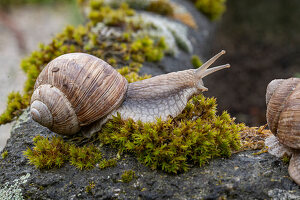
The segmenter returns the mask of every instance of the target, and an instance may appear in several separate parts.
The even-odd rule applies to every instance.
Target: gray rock
[[[4,151],[8,151],[8,156],[4,159],[0,159],[0,184],[8,183],[12,184],[14,180],[29,173],[30,175],[27,182],[21,185],[24,198],[35,199],[217,199],[221,198],[232,199],[300,199],[300,188],[290,179],[287,170],[288,166],[279,159],[266,153],[254,156],[252,151],[247,151],[234,154],[230,159],[214,159],[208,164],[202,167],[194,167],[188,172],[176,175],[167,174],[161,171],[154,171],[138,162],[132,155],[123,155],[116,165],[118,166],[101,170],[97,168],[81,171],[73,166],[66,164],[61,168],[57,169],[44,170],[40,170],[29,164],[22,152],[33,145],[32,138],[37,135],[48,136],[55,135],[50,131],[34,122],[29,118],[28,109],[17,122],[11,133],[11,137],[8,141]],[[135,171],[136,177],[129,183],[120,182],[121,176],[124,170],[131,170]],[[102,150],[105,155],[111,154],[115,155],[117,151],[105,146]],[[86,192],[86,188],[92,181],[96,185],[90,192]]]

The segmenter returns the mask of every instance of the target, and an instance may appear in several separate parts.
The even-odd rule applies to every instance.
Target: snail
[[[135,121],[141,120],[143,122],[153,122],[159,117],[163,120],[167,120],[168,116],[175,117],[182,112],[190,98],[194,95],[208,90],[203,84],[202,78],[219,70],[230,67],[230,64],[223,65],[208,69],[208,67],[226,52],[223,50],[205,63],[199,69],[192,69],[160,75],[147,79],[128,84],[127,80],[112,67],[102,60],[94,56],[83,53],[71,53],[60,56],[50,62],[41,72],[36,81],[31,101],[30,113],[33,120],[59,134],[66,135],[71,135],[81,131],[86,135],[90,135],[100,130],[102,125],[114,115],[120,114],[123,119],[131,118]]]
[[[280,157],[284,155],[292,156],[289,164],[288,171],[292,179],[300,186],[300,78],[290,78],[288,79],[276,79],[270,82],[267,88],[266,97],[267,111],[266,115],[269,128],[274,135],[266,139],[265,144],[269,147],[268,151],[273,155]]]

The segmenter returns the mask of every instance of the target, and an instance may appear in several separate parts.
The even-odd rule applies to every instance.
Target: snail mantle
[[[89,136],[96,132],[98,132],[106,121],[119,113],[122,119],[133,119],[134,121],[153,122],[160,117],[164,122],[170,116],[175,117],[181,113],[186,106],[189,99],[195,95],[208,90],[203,84],[202,78],[219,70],[230,67],[230,64],[223,65],[208,69],[208,67],[226,52],[223,50],[205,63],[199,69],[191,69],[157,76],[144,80],[128,84],[127,80],[106,62],[92,55],[81,53],[72,53],[63,55],[51,61],[42,71],[36,81],[33,94],[31,100],[31,113],[32,119],[44,126],[57,133],[64,135],[71,135],[76,133],[81,130],[84,134]]]

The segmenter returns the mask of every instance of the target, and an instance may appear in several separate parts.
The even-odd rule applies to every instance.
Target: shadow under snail
[[[71,135],[81,130],[86,135],[90,135],[100,130],[103,124],[114,115],[120,114],[122,119],[132,118],[134,121],[153,122],[159,117],[163,120],[167,120],[168,116],[175,117],[182,112],[190,98],[194,95],[208,90],[203,84],[202,78],[212,73],[231,66],[229,64],[223,65],[208,69],[209,66],[222,55],[226,52],[223,50],[205,63],[199,69],[191,69],[157,76],[147,79],[128,84],[127,80],[112,67],[102,60],[92,55],[81,53],[71,53],[60,56],[50,62],[41,72],[36,81],[33,94],[31,98],[31,115],[33,120],[59,134],[66,135]]]
[[[282,157],[286,154],[288,156],[292,156],[290,160],[288,171],[292,179],[300,186],[300,78],[290,78],[288,79],[276,79],[270,82],[267,88],[266,96],[267,112],[267,119],[268,125],[271,131],[275,135],[266,139],[265,143],[269,148],[269,153],[278,157]]]

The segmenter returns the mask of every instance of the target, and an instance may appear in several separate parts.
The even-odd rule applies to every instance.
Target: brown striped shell
[[[124,100],[128,85],[128,81],[108,64],[100,59],[94,56],[82,53],[72,53],[60,56],[49,63],[40,74],[35,84],[34,91],[31,100],[31,114],[33,119],[54,132],[66,135],[74,134],[79,131],[81,126],[87,125],[105,116],[120,105]]]
[[[300,149],[300,78],[290,78],[285,80],[281,79],[271,81],[268,86],[267,91],[266,97],[267,109],[267,120],[269,127],[272,132],[278,139],[281,143],[295,149]]]

